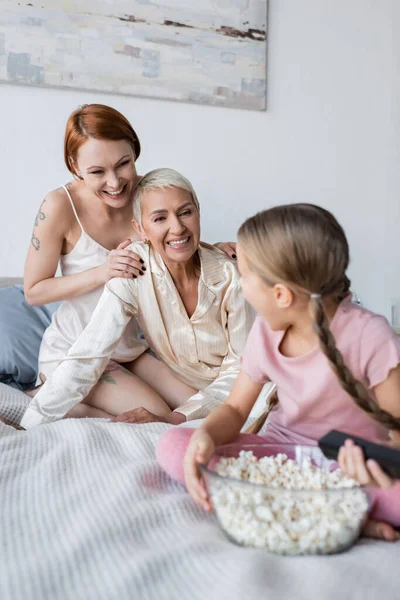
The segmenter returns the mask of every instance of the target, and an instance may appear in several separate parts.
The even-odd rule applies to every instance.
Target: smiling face
[[[141,203],[142,224],[132,221],[142,239],[147,238],[156,251],[160,254],[165,263],[174,262],[184,263],[190,260],[198,249],[200,238],[200,216],[189,192],[176,186],[162,189],[149,189],[144,192]]]
[[[83,180],[89,190],[109,206],[115,208],[123,208],[131,201],[133,191],[136,186],[138,178],[136,171],[134,153],[131,145],[125,140],[104,140],[89,138],[79,149],[76,162],[76,171]]]

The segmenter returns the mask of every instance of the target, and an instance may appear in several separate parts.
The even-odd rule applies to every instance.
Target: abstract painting
[[[266,101],[266,68],[267,0],[58,0],[0,1],[0,82],[89,90],[255,110],[264,110]]]

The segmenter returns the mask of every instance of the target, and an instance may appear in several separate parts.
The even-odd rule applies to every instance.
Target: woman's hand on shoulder
[[[237,258],[236,251],[236,243],[234,242],[220,242],[213,245],[222,251],[229,256],[229,258],[235,259]]]
[[[205,431],[200,428],[194,432],[192,436],[184,458],[184,469],[186,486],[194,501],[205,510],[209,512],[213,509],[204,480],[201,475],[200,464],[207,464],[215,449],[215,445],[210,435]]]
[[[101,271],[101,279],[105,284],[111,279],[117,277],[121,278],[134,279],[144,275],[146,271],[146,266],[140,255],[132,251],[127,248],[132,242],[129,238],[121,243],[118,247],[110,252],[106,263],[99,267]]]

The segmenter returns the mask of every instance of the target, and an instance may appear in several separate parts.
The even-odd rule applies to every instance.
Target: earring
[[[144,242],[146,245],[150,245],[150,242],[148,238],[146,238],[145,237]]]

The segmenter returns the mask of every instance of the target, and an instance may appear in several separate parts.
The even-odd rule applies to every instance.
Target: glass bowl
[[[337,462],[327,459],[318,447],[301,445],[260,443],[253,445],[244,445],[239,448],[236,444],[218,448],[206,466],[201,465],[202,474],[214,509],[221,527],[230,539],[239,545],[266,549],[271,552],[284,555],[329,554],[341,552],[353,545],[359,536],[366,519],[369,506],[368,496],[364,487],[341,487],[318,489],[294,489],[254,483],[245,480],[222,476],[215,471],[220,458],[237,457],[241,451],[250,451],[258,458],[284,454],[302,467],[305,461],[325,471],[333,472],[339,468]],[[318,487],[318,480],[313,482]]]

